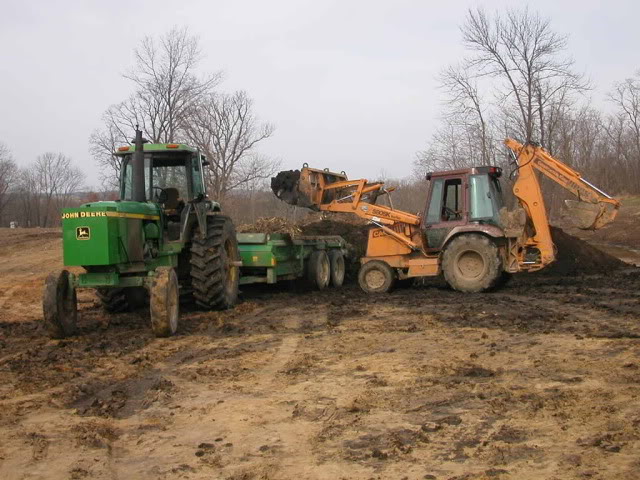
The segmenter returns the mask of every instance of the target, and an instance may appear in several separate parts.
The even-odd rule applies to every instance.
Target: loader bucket
[[[322,204],[328,203],[336,198],[337,191],[333,189],[326,189],[326,187],[333,183],[345,181],[348,178],[344,172],[339,173],[331,172],[327,169],[323,170],[313,169],[305,166],[300,170],[280,171],[276,176],[271,178],[271,187],[274,194],[283,201],[289,204],[319,211]]]
[[[585,230],[595,230],[600,228],[613,221],[617,215],[618,209],[616,205],[609,203],[601,202],[596,204],[573,200],[565,200],[565,204],[567,208],[565,216],[575,227]]]
[[[280,171],[276,176],[271,178],[271,188],[274,194],[281,200],[291,205],[315,209],[312,200],[306,192],[300,188],[301,186],[300,180],[301,172],[298,170]]]

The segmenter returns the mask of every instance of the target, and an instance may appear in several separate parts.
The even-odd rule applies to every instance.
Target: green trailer
[[[239,284],[267,283],[272,284],[285,280],[293,280],[305,278],[312,287],[322,290],[328,286],[340,287],[343,283],[345,275],[345,257],[347,253],[346,241],[340,236],[292,236],[288,234],[278,233],[239,233],[237,239],[239,252],[242,263]]]

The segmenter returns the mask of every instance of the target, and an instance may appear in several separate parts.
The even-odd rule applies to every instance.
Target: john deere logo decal
[[[90,228],[88,227],[77,227],[76,230],[76,236],[77,240],[89,240],[90,238]]]

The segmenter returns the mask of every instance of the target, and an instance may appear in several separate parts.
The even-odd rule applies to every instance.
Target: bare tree
[[[135,84],[136,90],[127,100],[111,106],[103,115],[104,127],[94,132],[90,138],[91,152],[98,164],[114,174],[106,173],[106,181],[110,182],[119,176],[120,162],[113,154],[115,146],[130,143],[136,125],[140,126],[146,138],[155,143],[166,143],[182,141],[189,116],[197,102],[217,85],[221,77],[221,73],[200,77],[196,73],[201,56],[198,38],[189,34],[186,28],[174,28],[157,40],[151,37],[145,37],[135,52],[135,66],[123,76]]]
[[[34,178],[27,178],[27,182],[37,196],[37,201],[39,208],[37,219],[39,225],[45,227],[53,225],[52,217],[59,209],[68,205],[73,194],[82,187],[85,177],[84,173],[72,164],[70,158],[60,153],[47,153],[41,154],[31,168]]]
[[[187,136],[207,157],[210,162],[209,192],[214,199],[222,200],[229,191],[249,183],[271,176],[278,167],[278,163],[256,153],[255,148],[258,143],[270,137],[275,129],[272,125],[258,122],[253,113],[253,102],[243,90],[232,94],[208,94],[195,108],[189,125],[186,130]]]
[[[517,113],[517,124],[511,126],[515,134],[526,141],[545,140],[547,113],[549,107],[569,100],[570,94],[586,90],[588,86],[581,75],[574,72],[572,59],[560,57],[567,45],[567,38],[554,32],[549,20],[527,10],[508,10],[505,17],[497,14],[491,19],[481,8],[468,11],[465,23],[461,29],[465,45],[475,53],[468,61],[469,68],[475,69],[476,75],[501,81],[502,87],[494,90],[499,105],[512,105]]]
[[[446,91],[448,97],[446,101],[447,107],[444,115],[446,123],[461,124],[468,130],[477,130],[476,136],[480,143],[480,164],[488,164],[490,160],[489,149],[490,139],[489,126],[485,116],[485,107],[481,99],[476,79],[466,64],[455,66],[450,66],[440,73],[440,84]]]
[[[609,94],[609,98],[617,108],[621,122],[626,128],[631,142],[634,147],[637,163],[640,164],[640,70],[634,76],[614,85],[613,91]]]
[[[0,143],[0,222],[1,222],[3,213],[9,199],[10,190],[18,174],[18,169],[11,156],[9,149],[4,144]]]

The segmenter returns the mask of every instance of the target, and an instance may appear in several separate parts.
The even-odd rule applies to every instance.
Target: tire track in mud
[[[280,343],[267,364],[252,373],[251,394],[226,396],[223,408],[217,410],[216,418],[224,417],[228,420],[229,438],[233,444],[242,446],[225,462],[230,468],[224,472],[233,477],[252,478],[263,475],[267,478],[278,477],[278,472],[285,471],[288,479],[291,475],[306,478],[309,473],[309,440],[312,434],[307,423],[295,422],[292,417],[293,406],[305,398],[308,393],[296,387],[298,380],[288,377],[287,366],[295,362],[297,353],[306,332],[313,327],[327,323],[327,305],[314,305],[312,314],[306,313],[296,305],[275,309],[271,312],[282,318],[280,325],[285,332],[274,334],[272,338],[279,338]]]
[[[598,325],[599,329],[594,332],[590,327],[585,330],[575,331],[568,329],[567,333],[588,335],[594,338],[640,338],[640,329],[635,328],[619,313],[614,315],[608,312],[605,300],[599,298],[595,304],[585,303],[575,303],[567,300],[555,299],[548,295],[543,299],[538,299],[535,307],[544,309],[554,313],[571,316],[586,326]],[[501,297],[525,308],[531,307],[531,297],[519,294],[507,293],[501,293]]]

